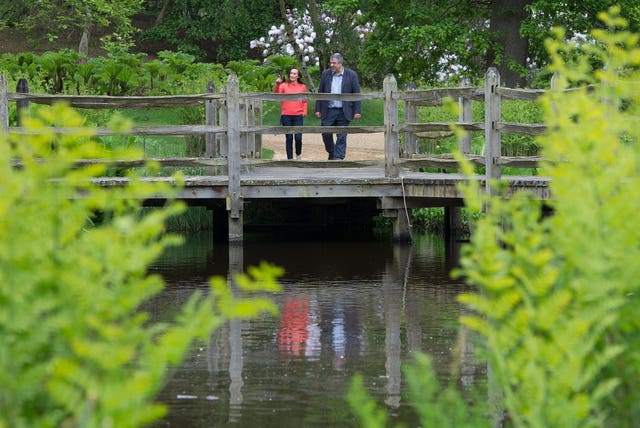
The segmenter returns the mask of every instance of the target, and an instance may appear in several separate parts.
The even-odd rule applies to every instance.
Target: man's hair
[[[343,56],[339,53],[333,53],[330,58],[333,59],[342,64],[343,62]]]

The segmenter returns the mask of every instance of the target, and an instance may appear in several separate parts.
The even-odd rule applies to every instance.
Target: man
[[[322,73],[318,93],[360,93],[360,87],[356,71],[343,67],[343,58],[341,54],[335,53],[330,56],[329,68]],[[351,120],[361,118],[361,101],[317,100],[315,107],[315,116],[321,118],[321,126],[348,126]],[[329,160],[343,160],[346,155],[346,134],[337,133],[335,145],[332,133],[323,133],[322,137]]]

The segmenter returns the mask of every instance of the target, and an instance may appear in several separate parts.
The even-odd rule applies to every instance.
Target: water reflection
[[[380,242],[301,242],[255,243],[214,249],[206,239],[189,241],[190,248],[174,249],[153,268],[167,278],[168,289],[150,305],[155,318],[161,319],[175,311],[194,289],[204,288],[207,277],[215,274],[228,276],[265,260],[284,267],[286,274],[280,279],[284,290],[273,297],[282,311],[279,317],[266,316],[247,321],[232,321],[214,333],[208,343],[195,345],[184,364],[176,370],[160,398],[170,406],[170,414],[157,426],[261,426],[358,426],[344,398],[354,373],[363,373],[367,388],[377,401],[387,405],[392,422],[416,427],[417,421],[407,401],[401,368],[416,351],[430,352],[440,378],[447,378],[453,348],[458,354],[466,383],[473,384],[483,372],[476,364],[464,334],[456,322],[461,309],[455,298],[464,288],[460,282],[450,279],[449,271],[454,262],[449,257],[457,250],[445,247],[442,239],[426,236],[417,238],[412,246]]]

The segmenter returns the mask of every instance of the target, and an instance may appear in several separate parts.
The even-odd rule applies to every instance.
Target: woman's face
[[[290,70],[289,79],[290,81],[295,82],[298,80],[299,76],[299,71],[296,69],[292,69]]]

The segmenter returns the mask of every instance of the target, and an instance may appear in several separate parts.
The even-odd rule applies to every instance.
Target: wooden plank
[[[510,88],[502,87],[497,87],[497,93],[505,99],[513,100],[530,101],[535,101],[546,92],[545,90],[531,89]]]
[[[531,135],[541,135],[547,132],[548,128],[547,124],[528,124],[522,123],[502,122],[497,123],[497,127],[501,132],[514,133],[526,134]]]
[[[406,123],[399,126],[399,131],[404,132],[434,132],[451,131],[451,126],[453,125],[467,131],[480,131],[484,130],[484,124],[479,122],[470,123],[460,122],[430,122],[426,123]]]
[[[241,99],[257,99],[271,101],[298,100],[306,99],[309,100],[331,100],[356,101],[380,99],[384,98],[384,93],[346,93],[342,94],[316,93],[307,92],[305,93],[285,94],[279,93],[241,93]]]
[[[183,95],[161,96],[100,96],[51,94],[29,94],[11,93],[8,100],[15,101],[23,100],[39,104],[51,105],[56,102],[64,101],[71,106],[77,108],[95,109],[116,108],[126,109],[127,108],[150,108],[179,107],[198,106],[204,104],[205,100],[214,99],[223,99],[225,94],[205,94]]]
[[[456,88],[439,88],[424,90],[418,90],[406,91],[398,94],[398,99],[412,102],[419,106],[440,106],[445,98],[449,98],[455,100],[461,97],[480,100],[483,99],[483,93],[480,88],[472,87],[460,87]]]
[[[226,128],[219,126],[197,125],[168,125],[166,126],[143,126],[133,127],[128,130],[113,130],[109,128],[100,127],[96,128],[86,127],[56,127],[50,128],[56,133],[60,135],[86,135],[89,130],[96,136],[135,135],[171,135],[175,136],[186,135],[205,135],[209,133],[221,133],[226,132]],[[8,131],[12,134],[23,135],[30,135],[39,134],[41,131],[27,130],[21,127],[13,127]]]
[[[332,126],[256,126],[242,126],[239,131],[243,132],[261,134],[271,134],[275,135],[291,133],[344,133],[348,134],[365,133],[377,133],[384,132],[385,128],[384,126],[348,126],[344,127]]]

